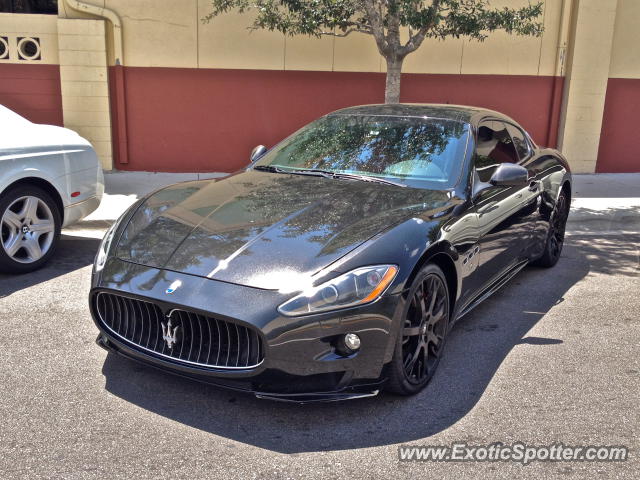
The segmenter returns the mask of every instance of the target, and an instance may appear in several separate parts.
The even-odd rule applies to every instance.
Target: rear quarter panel
[[[42,148],[30,148],[19,151],[9,151],[0,148],[0,194],[17,181],[28,178],[36,178],[44,180],[54,186],[60,195],[64,204],[69,201],[66,192],[66,185],[64,171],[64,159],[60,152],[60,146],[49,146]]]
[[[571,188],[572,175],[567,161],[556,149],[539,149],[534,157],[523,166],[528,168],[531,179],[540,182],[540,192],[539,205],[533,231],[533,250],[530,257],[535,258],[542,253],[549,226],[549,220],[563,185],[568,182]]]
[[[104,181],[98,158],[90,143],[72,131],[59,127],[33,124],[25,120],[24,122],[12,122],[7,133],[0,138],[0,195],[15,182],[31,178],[41,179],[53,186],[60,196],[65,211],[60,213],[64,216],[63,225],[70,223],[67,213],[67,207],[94,197],[100,199],[104,190]],[[71,193],[77,191],[81,193],[78,197],[71,197]],[[84,215],[90,212],[84,211]]]

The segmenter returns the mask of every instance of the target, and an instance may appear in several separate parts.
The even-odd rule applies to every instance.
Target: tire
[[[386,385],[387,390],[400,395],[412,395],[418,393],[429,383],[440,361],[449,327],[450,313],[449,293],[445,276],[441,269],[436,264],[426,264],[416,276],[410,288],[398,333],[393,358],[388,367],[388,381]]]
[[[53,255],[59,241],[61,226],[61,213],[52,197],[46,191],[34,186],[19,186],[6,191],[0,198],[0,271],[7,273],[25,273],[33,271],[43,266]]]
[[[536,266],[547,268],[553,267],[558,261],[561,255],[564,242],[566,224],[569,212],[569,198],[564,188],[560,193],[550,217],[549,224],[549,229],[545,241],[544,251],[540,257],[531,263]]]

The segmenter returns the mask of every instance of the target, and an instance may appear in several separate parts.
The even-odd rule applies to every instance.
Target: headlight
[[[337,277],[305,292],[283,303],[277,310],[282,314],[288,316],[294,316],[315,313],[367,304],[377,300],[384,292],[396,276],[398,269],[395,265],[381,265],[377,266],[362,267]]]
[[[118,222],[116,221],[109,229],[106,233],[100,245],[94,264],[94,273],[102,270],[105,264]]]

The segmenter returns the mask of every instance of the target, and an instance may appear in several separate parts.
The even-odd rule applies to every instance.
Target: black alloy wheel
[[[390,366],[388,390],[405,395],[415,394],[424,388],[432,377],[439,363],[442,354],[449,325],[449,294],[447,284],[442,270],[434,264],[427,264],[416,277],[409,292],[406,306],[393,360]]]
[[[549,230],[546,239],[546,243],[544,251],[540,258],[536,260],[533,264],[539,266],[548,268],[553,266],[559,261],[564,243],[566,227],[569,211],[569,201],[566,192],[562,190],[557,200],[555,207],[551,214],[549,222]]]

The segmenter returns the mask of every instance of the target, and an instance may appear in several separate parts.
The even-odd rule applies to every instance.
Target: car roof
[[[377,115],[384,116],[441,118],[448,119],[475,124],[482,118],[491,117],[503,119],[516,123],[511,118],[501,113],[495,111],[480,107],[446,104],[417,104],[402,103],[398,104],[375,104],[350,107],[338,110],[331,113],[327,116],[340,115]]]

